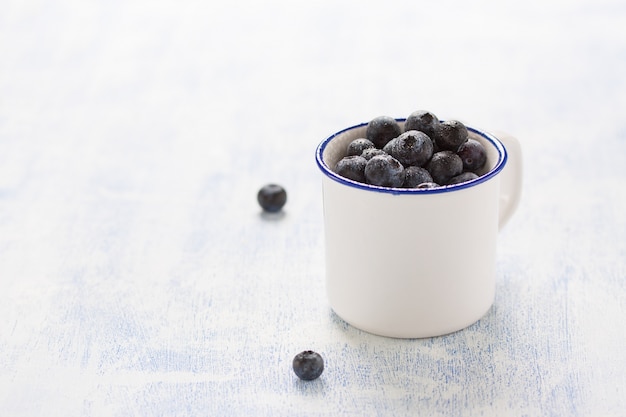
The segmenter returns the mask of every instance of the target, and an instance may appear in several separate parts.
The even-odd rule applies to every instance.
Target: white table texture
[[[626,3],[616,0],[438,1],[228,1],[4,0],[0,12],[0,416],[625,416],[626,408]],[[499,236],[496,301],[488,314],[466,329],[443,337],[403,340],[375,336],[350,327],[332,312],[325,295],[321,176],[313,159],[317,144],[335,131],[383,114],[402,118],[418,108],[489,130],[503,130],[519,138],[524,152],[524,186],[520,208]],[[290,367],[293,355],[308,348],[322,353],[327,367],[321,377],[311,383],[298,380]],[[286,187],[289,199],[281,215],[263,216],[255,198],[258,188],[273,181]]]

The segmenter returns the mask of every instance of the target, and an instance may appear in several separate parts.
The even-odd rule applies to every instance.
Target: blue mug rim
[[[316,161],[319,168],[322,172],[331,179],[344,185],[354,188],[370,191],[396,195],[429,194],[436,194],[456,191],[469,188],[477,185],[489,180],[499,174],[504,167],[508,158],[507,152],[503,144],[493,135],[482,130],[471,127],[466,125],[467,129],[471,132],[480,136],[492,144],[498,152],[498,160],[491,170],[477,178],[463,183],[443,186],[435,188],[407,188],[385,187],[368,184],[354,181],[336,174],[323,160],[323,154],[326,147],[330,142],[338,136],[350,130],[365,127],[369,123],[365,122],[344,129],[333,134],[320,143],[316,150]],[[401,123],[405,121],[405,118],[394,119]]]

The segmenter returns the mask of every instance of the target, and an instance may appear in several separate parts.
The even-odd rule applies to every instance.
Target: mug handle
[[[519,141],[514,137],[502,131],[493,131],[494,136],[502,142],[507,151],[507,162],[501,173],[500,194],[499,227],[500,231],[510,219],[518,207],[521,195],[523,170],[522,167],[522,151]]]

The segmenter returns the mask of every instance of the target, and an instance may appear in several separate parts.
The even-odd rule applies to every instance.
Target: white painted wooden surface
[[[287,415],[618,416],[626,414],[626,220],[626,7],[621,1],[391,1],[378,4],[339,0],[298,3],[286,1],[41,1],[4,0],[0,14],[0,416],[276,416]],[[381,114],[402,117],[423,107],[445,118],[458,118],[483,128],[505,130],[521,139],[526,162],[523,203],[500,237],[496,304],[481,321],[461,332],[433,339],[397,340],[368,335],[345,324],[330,311],[325,298],[320,178],[314,162],[314,146],[332,132]],[[324,375],[312,383],[299,382],[289,367],[293,355],[304,349],[318,350],[327,361]],[[256,190],[268,181],[285,185],[290,196],[283,216],[262,216],[256,202]]]

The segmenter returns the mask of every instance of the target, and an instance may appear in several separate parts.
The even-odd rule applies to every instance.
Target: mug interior
[[[345,185],[372,191],[385,192],[395,194],[415,194],[448,192],[473,186],[483,182],[498,174],[505,165],[507,157],[506,150],[500,141],[489,133],[467,126],[469,137],[482,143],[487,153],[487,161],[484,167],[477,173],[479,177],[473,180],[459,184],[449,185],[436,188],[425,189],[413,188],[400,188],[382,187],[350,180],[335,173],[334,168],[339,160],[345,156],[347,147],[350,142],[356,139],[365,137],[367,122],[348,128],[334,134],[322,142],[318,147],[316,154],[316,159],[318,166],[323,173],[332,179]],[[397,119],[402,129],[405,119]]]

